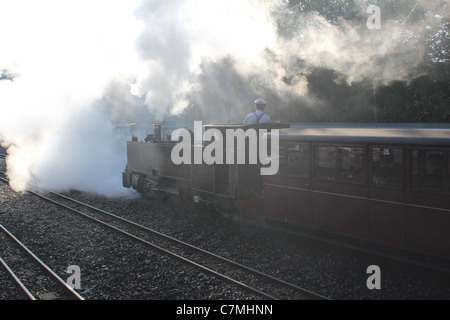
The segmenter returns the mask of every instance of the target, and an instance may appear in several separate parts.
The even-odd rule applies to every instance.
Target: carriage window
[[[410,172],[411,188],[416,190],[431,191],[443,191],[443,182],[442,178],[443,172],[442,170],[444,157],[444,153],[439,151],[421,150],[413,150],[411,153],[411,167]]]
[[[324,146],[318,146],[315,150],[315,177],[331,181],[357,183],[361,184],[364,183],[364,161],[365,155],[364,148],[339,146],[340,147]]]
[[[287,165],[288,175],[291,176],[303,178],[308,178],[309,174],[309,152],[308,145],[296,144],[289,144],[287,147]]]
[[[378,148],[372,148],[372,171],[371,182],[376,185],[383,186],[391,187],[400,188],[402,184],[402,149],[398,149],[385,147]]]

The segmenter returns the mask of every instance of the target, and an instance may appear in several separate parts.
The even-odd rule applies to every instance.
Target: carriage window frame
[[[367,145],[346,143],[326,144],[322,143],[318,143],[313,145],[312,151],[313,153],[313,175],[315,180],[337,183],[341,183],[354,185],[363,186],[367,185]],[[343,150],[348,149],[360,149],[360,153],[364,157],[360,160],[361,166],[359,170],[360,172],[360,178],[355,181],[353,175],[356,171],[355,169],[353,173],[347,173],[347,179],[343,179],[343,174],[340,178],[338,175],[335,179],[330,179],[329,177],[321,176],[319,175],[318,170],[320,169],[319,162],[320,161],[318,151],[320,147],[336,148],[336,150],[341,149]],[[342,164],[344,163],[344,159],[339,160],[336,154],[335,163],[337,168],[330,168],[337,170],[342,169],[346,169],[342,167],[338,168],[339,162]]]
[[[405,179],[404,172],[406,153],[404,146],[394,145],[369,145],[369,169],[370,167],[369,176],[369,182],[371,187],[382,188],[397,190],[402,190],[404,186]],[[399,150],[401,158],[400,162],[399,175],[400,181],[398,185],[379,183],[374,182],[374,149],[377,148],[382,149],[386,149]]]
[[[288,142],[290,143],[286,143],[285,148],[286,165],[285,166],[286,176],[293,178],[305,179],[309,179],[310,175],[310,156],[311,150],[310,145],[309,143],[301,142]],[[293,168],[291,165],[290,156],[291,148],[295,149],[293,151],[297,151],[297,147],[299,152],[301,148],[306,148],[306,160],[305,157],[303,158],[306,162],[306,172],[300,174],[292,173],[291,170]]]
[[[415,192],[431,193],[440,194],[446,194],[450,193],[450,177],[450,149],[446,148],[442,148],[438,147],[414,147],[408,148],[408,186],[408,190]],[[432,189],[434,188],[421,188],[414,184],[414,179],[413,171],[416,168],[413,162],[414,158],[413,153],[414,151],[431,152],[438,153],[442,153],[441,173],[440,184],[440,188]],[[427,164],[425,164],[425,170],[429,171],[431,168],[427,168]],[[416,169],[419,170],[419,168]]]

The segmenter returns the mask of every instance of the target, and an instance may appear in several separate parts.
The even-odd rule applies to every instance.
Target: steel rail
[[[82,202],[64,195],[53,192],[49,192],[52,194],[59,197],[77,204],[88,208],[97,212],[119,220],[139,229],[143,231],[148,232],[169,241],[188,248],[193,251],[203,254],[232,266],[243,270],[253,275],[261,277],[285,288],[293,290],[312,299],[318,299],[325,300],[329,299],[326,297],[277,278],[231,260],[190,244],[157,231],[111,213]]]
[[[20,250],[24,252],[36,262],[37,262],[44,271],[51,277],[58,282],[67,293],[71,296],[78,300],[84,300],[84,298],[75,291],[63,280],[52,270],[39,258],[30,250],[18,239],[9,231],[2,225],[0,223],[0,229],[11,239],[18,245]]]
[[[30,300],[36,300],[36,299],[28,289],[22,282],[18,277],[3,259],[0,256],[0,262],[9,274],[11,278],[15,281],[16,284],[23,292],[28,298]]]
[[[254,275],[260,277],[286,289],[292,290],[309,299],[325,300],[329,300],[329,298],[292,284],[261,272],[210,252],[169,236],[116,215],[63,195],[48,190],[48,193],[90,209],[102,214],[121,221],[141,230],[163,238],[169,241],[210,257]],[[92,217],[87,214],[58,202],[31,190],[26,190],[30,193],[34,194],[42,199],[78,214],[134,239],[135,240],[160,251],[186,263],[192,264],[198,268],[234,284],[244,288],[249,291],[262,296],[267,299],[273,300],[277,300],[277,298],[245,284],[200,264],[145,240],[98,219]],[[0,178],[5,181],[6,179]]]
[[[114,231],[124,235],[138,242],[157,250],[174,258],[180,261],[196,267],[203,271],[204,271],[222,279],[245,289],[251,292],[259,295],[267,299],[273,300],[277,300],[277,298],[271,295],[265,293],[257,289],[251,287],[245,284],[213,270],[198,263],[152,243],[130,233],[120,229],[110,224],[100,220],[92,217],[80,211],[60,203],[33,191],[27,191],[47,201],[78,214],[90,220],[98,223]]]

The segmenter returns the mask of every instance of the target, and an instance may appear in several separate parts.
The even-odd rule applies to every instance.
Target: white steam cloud
[[[131,113],[130,96],[140,97],[158,120],[169,114],[180,114],[192,104],[211,109],[219,115],[223,114],[222,104],[238,106],[240,116],[244,116],[256,95],[274,91],[279,104],[293,97],[308,97],[307,75],[312,68],[328,68],[342,74],[343,79],[349,83],[367,78],[383,82],[408,79],[423,61],[424,51],[419,42],[427,26],[433,27],[449,17],[448,12],[427,15],[429,21],[411,22],[413,5],[397,19],[382,20],[382,30],[367,30],[367,1],[360,0],[360,11],[352,22],[342,19],[332,23],[316,13],[303,13],[290,7],[289,1],[237,0],[218,1],[212,0],[98,0],[92,1],[82,0],[0,1],[0,69],[2,73],[0,84],[0,140],[9,147],[8,172],[15,190],[22,190],[27,183],[34,182],[56,189],[73,188],[112,195],[122,193],[120,174],[126,163],[124,148],[115,137],[111,117],[117,122],[121,115]],[[433,10],[437,2],[419,1],[416,8]],[[445,3],[449,9],[449,0],[438,0],[440,6]]]
[[[116,194],[120,187],[120,173],[125,165],[122,148],[118,147],[107,115],[96,111],[94,102],[102,98],[107,85],[114,79],[123,78],[136,70],[137,60],[133,42],[140,30],[139,23],[133,18],[133,8],[137,5],[136,1],[107,0],[85,1],[62,1],[54,0],[32,1],[0,1],[0,23],[0,66],[19,74],[13,81],[0,81],[0,139],[5,146],[9,146],[7,164],[12,187],[20,191],[30,182],[39,183],[46,187],[62,189],[74,188],[109,194]]]
[[[238,0],[217,1],[205,0],[185,0],[175,1],[153,0],[143,0],[136,17],[141,20],[145,26],[144,30],[138,40],[138,50],[142,59],[146,62],[147,67],[140,76],[135,87],[135,93],[144,96],[147,104],[162,114],[173,113],[177,114],[184,110],[188,104],[186,97],[188,93],[198,89],[197,84],[194,80],[195,75],[201,73],[200,66],[204,58],[213,63],[232,56],[238,63],[242,71],[249,68],[259,68],[264,62],[261,55],[265,49],[276,45],[276,27],[269,13],[269,5],[263,1],[249,0],[244,1]]]
[[[302,12],[298,6],[290,7],[289,1],[235,0],[222,1],[192,0],[166,1],[162,0],[143,0],[135,16],[143,23],[144,29],[137,42],[137,51],[146,65],[134,86],[134,93],[144,98],[147,105],[159,115],[181,114],[191,103],[205,110],[213,108],[220,114],[217,118],[224,119],[224,112],[230,104],[239,106],[242,117],[256,95],[274,93],[272,103],[283,104],[293,97],[301,97],[307,100],[308,86],[307,75],[315,68],[325,68],[336,71],[347,84],[369,79],[381,85],[395,80],[408,80],[420,74],[420,69],[426,57],[425,37],[429,30],[448,21],[450,0],[428,1],[398,1],[398,14],[393,16],[382,8],[380,19],[381,29],[374,30],[367,28],[367,21],[371,15],[367,10],[372,1],[361,0],[355,1],[356,11],[351,21],[341,17],[331,22],[316,12]],[[420,19],[413,20],[414,12],[421,10],[428,13]],[[226,63],[238,74],[230,75],[225,69]],[[322,2],[324,6],[340,5],[339,1]],[[230,83],[242,80],[239,91]],[[444,13],[436,8],[447,8]]]

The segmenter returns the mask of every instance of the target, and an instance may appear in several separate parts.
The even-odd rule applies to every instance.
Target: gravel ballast
[[[255,225],[235,221],[218,214],[195,210],[181,203],[167,203],[159,199],[136,197],[111,198],[78,192],[70,192],[71,196],[174,237],[295,284],[333,299],[450,299],[449,275],[436,272],[427,272],[422,269],[374,255],[362,254],[335,246],[323,244]],[[0,183],[0,223],[13,233],[64,279],[70,276],[65,272],[70,265],[78,265],[81,270],[81,290],[77,290],[85,299],[104,300],[127,300],[131,299],[166,300],[185,300],[221,299],[230,300],[259,299],[257,297],[156,251],[135,243],[107,229],[47,203],[32,195],[13,192],[6,183]],[[366,283],[369,276],[366,269],[372,265],[380,266],[381,273],[381,290],[369,290]],[[13,294],[7,294],[11,285],[3,270],[0,274],[0,288],[7,288],[0,293],[0,299],[17,299]]]

